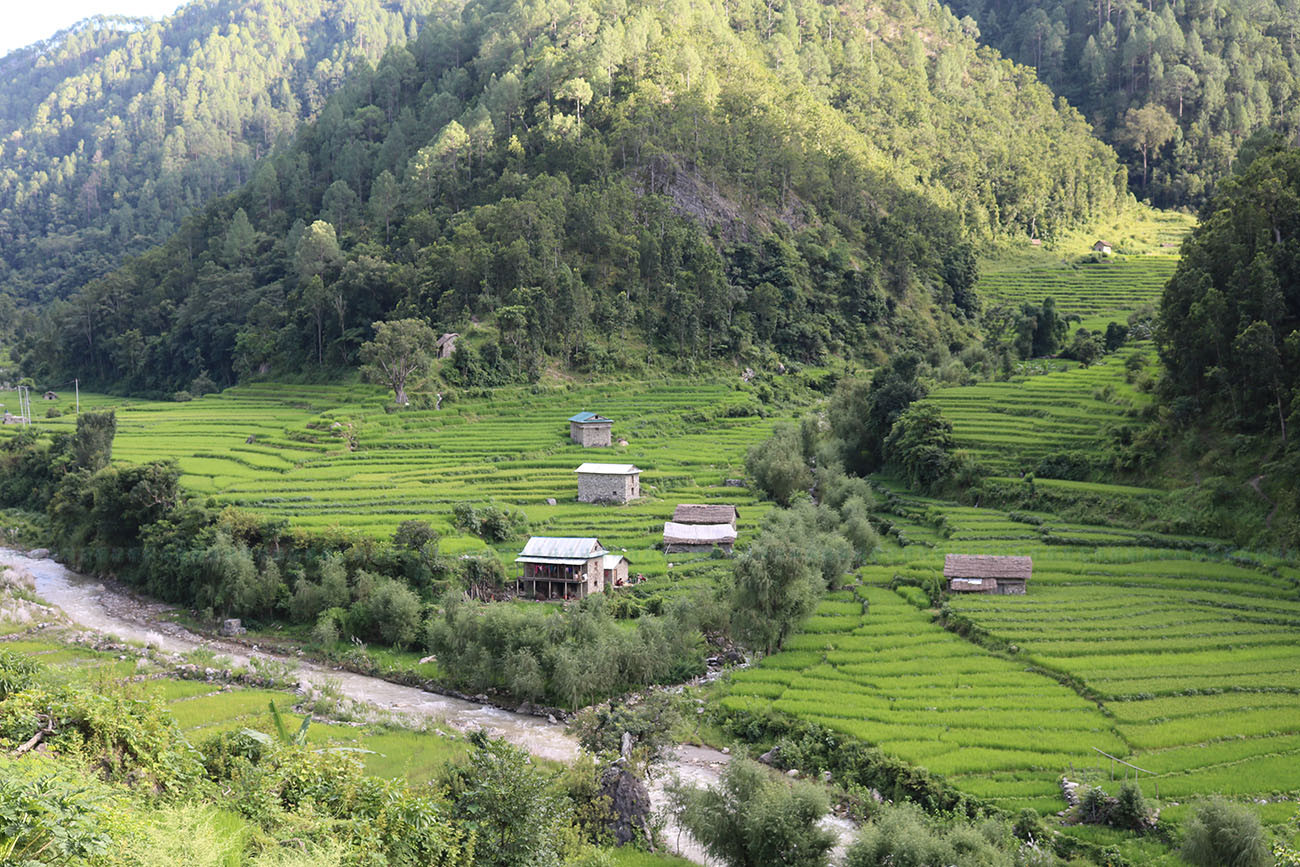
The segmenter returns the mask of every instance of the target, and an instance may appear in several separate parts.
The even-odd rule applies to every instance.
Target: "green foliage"
[[[110,850],[113,838],[108,829],[113,815],[119,808],[112,793],[103,786],[87,782],[50,759],[19,761],[0,756],[0,862],[25,867],[47,864],[79,863],[105,856]]]
[[[113,439],[116,431],[116,419],[114,411],[105,412],[88,412],[78,415],[76,423],[76,431],[72,440],[71,454],[76,466],[93,473],[108,465],[111,460]]]
[[[250,208],[214,240],[214,256],[223,266],[238,269],[252,261],[258,239],[248,218],[260,219],[291,196],[299,177],[257,162],[302,121],[317,114],[354,71],[376,65],[389,47],[402,44],[436,3],[418,0],[392,6],[373,0],[351,3],[335,0],[305,6],[287,1],[255,6],[227,0],[212,0],[157,21],[100,15],[51,39],[12,52],[0,77],[0,127],[20,137],[24,147],[0,149],[0,209],[9,215],[0,236],[8,265],[3,282],[11,297],[46,303],[112,270],[126,256],[137,255],[170,236],[196,207],[252,179]],[[148,354],[140,334],[120,333],[114,352],[140,365]],[[82,310],[85,326],[95,332],[104,327],[92,310]],[[391,110],[392,78],[388,78],[380,100]],[[341,15],[348,15],[349,27],[336,28]]]
[[[528,519],[522,510],[502,506],[494,502],[483,504],[467,501],[455,503],[452,511],[455,526],[462,531],[470,533],[490,542],[503,542],[528,533]]]
[[[868,385],[860,380],[847,380],[838,388],[829,405],[828,412],[832,431],[839,441],[845,466],[849,471],[861,475],[880,469],[884,462],[884,444],[899,416],[913,403],[926,395],[926,387],[917,379],[922,358],[912,351],[895,355],[887,366],[876,371]]]
[[[363,363],[362,375],[373,381],[393,389],[396,404],[403,406],[408,403],[406,388],[412,377],[418,378],[426,373],[431,363],[430,351],[437,340],[425,321],[408,318],[394,321],[373,323],[376,338],[361,345],[359,355]]]
[[[772,436],[749,449],[745,462],[746,472],[757,488],[780,505],[788,505],[797,494],[807,491],[813,481],[813,476],[807,465],[798,430],[792,424],[780,423],[774,430]]]
[[[833,834],[816,824],[828,809],[826,797],[819,789],[804,783],[789,784],[776,778],[764,767],[742,756],[733,756],[723,772],[716,788],[698,789],[679,783],[669,787],[670,807],[680,825],[691,833],[711,856],[732,867],[757,867],[763,865],[798,867],[818,867],[827,863],[827,855],[834,841]]]
[[[1035,66],[1041,79],[1095,122],[1099,136],[1116,146],[1135,185],[1141,183],[1141,194],[1162,206],[1199,207],[1242,162],[1237,150],[1249,144],[1253,152],[1280,133],[1294,132],[1300,101],[1296,85],[1300,44],[1296,32],[1297,8],[1287,0],[1273,0],[1250,10],[1236,7],[1220,9],[1195,4],[1162,6],[1131,0],[1100,7],[1089,0],[1046,3],[1035,0],[961,0],[953,6],[955,15],[972,17],[986,43],[1018,61]]]
[[[1215,799],[1200,804],[1185,822],[1181,856],[1196,867],[1263,867],[1271,862],[1268,840],[1257,816],[1245,806],[1220,799]]]
[[[883,446],[886,468],[905,480],[912,488],[922,491],[934,491],[951,480],[960,464],[960,459],[955,455],[951,423],[944,419],[939,407],[932,403],[924,402],[914,404],[898,416]]]
[[[1256,159],[1244,173],[1228,181],[1207,207],[1200,224],[1185,245],[1180,266],[1166,288],[1161,307],[1160,349],[1169,384],[1175,421],[1179,420],[1179,401],[1213,410],[1229,429],[1284,434],[1293,394],[1300,382],[1300,297],[1295,293],[1300,266],[1300,149],[1289,149]]]
[[[808,559],[804,540],[792,538],[785,534],[764,534],[736,558],[734,569],[734,588],[732,600],[733,622],[738,637],[748,646],[770,653],[778,651],[796,627],[813,609],[826,589],[825,579]]]
[[[634,629],[624,629],[609,611],[605,597],[599,594],[556,612],[546,607],[485,604],[465,599],[463,593],[450,594],[425,624],[425,643],[456,686],[467,690],[505,689],[524,699],[542,699],[574,709],[601,698],[657,683],[676,682],[701,672],[703,664],[699,646],[701,624],[719,627],[708,620],[712,606],[701,600],[684,599],[662,617],[637,619]]]
[[[20,692],[33,682],[36,674],[39,670],[39,664],[27,658],[21,654],[5,648],[0,648],[0,701],[14,693]]]
[[[630,736],[631,755],[626,757],[644,768],[668,755],[675,745],[674,728],[682,722],[678,696],[665,692],[655,691],[632,703],[607,703],[586,708],[578,714],[572,725],[582,748],[595,755],[622,755],[625,734]]]
[[[1008,234],[1051,232],[1112,211],[1124,196],[1113,154],[1093,140],[1083,119],[1021,69],[979,50],[972,31],[944,11],[892,0],[879,14],[925,43],[880,38],[857,24],[878,11],[863,4],[790,10],[781,21],[760,2],[694,4],[686,9],[602,2],[556,12],[477,0],[466,10],[434,4],[416,39],[361,68],[327,103],[320,99],[352,64],[325,60],[316,33],[316,15],[285,13],[290,25],[310,33],[304,53],[316,66],[271,98],[260,92],[267,70],[251,75],[245,100],[217,101],[229,121],[255,116],[278,132],[299,109],[316,120],[256,166],[234,159],[249,180],[238,192],[200,208],[167,242],[110,273],[100,261],[73,277],[80,290],[24,327],[22,364],[33,372],[94,371],[100,382],[162,394],[187,386],[205,371],[217,387],[269,371],[354,367],[366,336],[360,323],[417,320],[451,331],[479,322],[484,339],[461,342],[441,375],[463,388],[535,380],[547,356],[584,371],[642,364],[640,346],[684,362],[747,356],[758,346],[804,362],[902,344],[952,344],[977,309],[975,244]],[[94,156],[74,160],[72,184],[87,196],[83,222],[93,226],[111,187],[136,211],[174,189],[151,175],[153,197],[119,188],[117,140],[100,148],[114,182],[100,188]],[[209,125],[184,118],[192,139],[182,143],[150,121],[139,136],[202,164],[210,185],[175,196],[189,207],[229,188],[224,158],[192,153]],[[247,145],[223,124],[217,139],[239,153],[263,153],[274,136],[255,122]],[[358,35],[393,18],[365,5],[353,11]],[[241,40],[220,75],[249,61]],[[204,56],[185,59],[201,71],[213,51],[194,33]],[[397,40],[357,35],[371,53]],[[149,92],[139,105],[174,104]],[[291,40],[276,32],[270,57]],[[268,28],[260,18],[246,22],[250,33]],[[117,106],[133,99],[110,86]],[[116,206],[109,221],[129,222]]]
[[[455,802],[455,816],[478,837],[476,865],[487,867],[514,867],[523,863],[540,867],[559,867],[563,862],[565,830],[570,821],[571,805],[530,762],[527,753],[503,740],[489,738],[482,732],[470,736],[474,748],[466,765],[453,768],[450,789]]]
[[[875,816],[862,830],[857,841],[849,848],[845,862],[846,867],[1010,867],[1018,863],[1013,852],[1003,851],[973,827],[965,824],[955,824],[945,827],[942,823],[929,819],[916,805],[904,803],[885,810]]]

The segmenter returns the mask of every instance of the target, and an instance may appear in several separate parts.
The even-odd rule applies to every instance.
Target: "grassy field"
[[[1150,395],[1139,392],[1126,378],[1125,360],[1137,351],[1147,364],[1154,364],[1154,350],[1148,342],[1110,354],[1087,369],[1068,361],[1037,362],[1042,369],[1054,372],[1017,376],[1008,381],[936,389],[929,398],[953,425],[955,442],[993,474],[1010,475],[1033,471],[1040,460],[1050,454],[1073,451],[1096,452],[1114,429],[1137,424],[1131,414],[1151,401]]]
[[[1211,793],[1285,801],[1300,793],[1300,647],[1293,636],[1300,623],[1300,569],[1249,554],[1229,557],[1140,545],[1136,535],[1123,530],[1064,524],[1042,514],[1040,526],[988,509],[969,508],[903,495],[905,517],[889,515],[911,545],[886,544],[861,575],[861,587],[829,596],[786,650],[735,676],[727,705],[742,708],[770,705],[880,745],[888,752],[947,776],[960,788],[1012,810],[1028,806],[1049,814],[1063,808],[1057,783],[1062,773],[1107,782],[1111,766],[1098,749],[1154,772],[1143,776],[1144,791],[1174,801]],[[892,579],[937,580],[947,552],[1033,555],[1034,576],[1027,596],[967,596],[951,599],[948,607],[1014,650],[994,652],[943,629],[930,612],[908,601],[921,597],[916,588],[888,589]],[[1266,817],[1279,822],[1294,813],[1294,802],[1261,807]],[[1046,535],[1072,544],[1045,544]]]
[[[116,407],[118,423],[113,459],[127,463],[173,457],[181,467],[185,488],[266,516],[287,518],[293,527],[309,530],[343,530],[370,537],[388,537],[403,519],[426,519],[443,535],[442,550],[454,554],[483,549],[486,543],[453,529],[450,508],[459,501],[492,501],[524,509],[535,535],[597,536],[608,548],[627,551],[632,572],[660,578],[669,573],[669,559],[654,548],[675,505],[684,502],[734,503],[742,510],[741,540],[752,535],[767,507],[745,488],[724,486],[725,479],[742,477],[746,449],[769,434],[775,419],[762,417],[753,395],[726,382],[660,381],[538,389],[502,387],[491,396],[446,403],[441,410],[385,411],[385,394],[369,386],[248,385],[187,403],[131,401],[83,393],[82,408]],[[584,461],[630,462],[642,469],[642,499],[624,507],[577,503],[575,468]],[[569,442],[567,418],[580,410],[595,410],[615,419],[614,434],[629,445],[587,450]],[[44,430],[70,430],[75,422],[67,395],[60,395],[60,417],[42,418],[43,400],[35,403],[36,426]],[[708,563],[672,558],[675,577]],[[497,546],[509,562],[522,542]]]

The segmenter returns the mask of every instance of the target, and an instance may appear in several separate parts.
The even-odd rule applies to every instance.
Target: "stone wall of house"
[[[636,474],[624,475],[582,473],[578,475],[578,501],[593,503],[612,502],[624,503],[639,496],[639,480]]]
[[[1000,579],[994,592],[999,595],[1026,595],[1026,582],[1014,580]]]
[[[586,447],[608,447],[612,445],[612,423],[596,425],[571,422],[571,441]]]

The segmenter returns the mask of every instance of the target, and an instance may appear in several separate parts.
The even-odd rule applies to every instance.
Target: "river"
[[[310,687],[332,686],[348,699],[398,714],[427,719],[462,733],[481,729],[519,746],[537,757],[567,763],[579,756],[578,742],[560,725],[545,718],[513,712],[389,682],[382,679],[329,668],[197,634],[166,618],[173,608],[72,571],[50,558],[33,558],[16,551],[0,548],[0,564],[32,575],[38,596],[60,609],[78,626],[130,642],[143,642],[166,652],[183,653],[202,648],[229,657],[236,666],[246,666],[252,656],[296,662],[299,680]],[[700,786],[716,784],[729,756],[709,747],[680,745],[674,758],[660,763],[650,788],[652,804],[658,812],[667,803],[663,784],[674,776]],[[696,841],[669,822],[664,832],[665,845],[680,856],[700,865],[714,865]],[[821,821],[840,838],[835,854],[840,856],[854,829],[852,823],[829,815]]]

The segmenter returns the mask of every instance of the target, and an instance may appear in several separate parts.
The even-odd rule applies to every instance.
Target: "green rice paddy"
[[[959,788],[1011,810],[1029,806],[1045,813],[1060,810],[1059,777],[1108,779],[1111,763],[1098,749],[1153,773],[1140,775],[1145,792],[1169,801],[1213,793],[1256,799],[1293,799],[1300,790],[1300,644],[1293,638],[1300,621],[1300,573],[1267,557],[1215,556],[1168,548],[1140,547],[1135,533],[1048,521],[1041,527],[1012,521],[1003,513],[904,496],[906,516],[889,515],[913,544],[884,546],[860,575],[861,586],[830,595],[785,651],[736,676],[723,704],[735,708],[773,707],[876,744],[892,754],[947,776]],[[944,553],[1032,554],[1035,572],[1027,596],[954,596],[947,604],[952,613],[966,618],[1010,651],[996,653],[940,627],[934,613],[908,602],[914,588],[888,589],[893,578],[936,580],[942,573]],[[1110,534],[1124,544],[1096,547],[1087,534],[1097,530]],[[1056,539],[1078,536],[1077,544],[1044,544],[1044,532]]]
[[[688,556],[667,558],[655,548],[676,503],[734,503],[741,509],[741,541],[751,536],[768,506],[746,488],[724,486],[724,480],[741,477],[747,447],[769,435],[775,419],[762,417],[752,396],[730,382],[659,381],[548,388],[501,388],[490,397],[446,402],[441,410],[386,411],[385,393],[366,386],[247,385],[186,403],[132,401],[82,393],[82,408],[116,407],[118,427],[113,460],[134,463],[160,458],[175,458],[183,473],[181,484],[220,505],[229,504],[270,517],[287,519],[291,527],[307,531],[337,531],[361,537],[386,538],[405,519],[427,520],[442,534],[442,551],[454,554],[486,549],[485,543],[453,528],[451,510],[455,502],[491,500],[524,510],[535,535],[595,536],[611,550],[626,550],[632,572],[654,577],[689,575],[709,562]],[[633,463],[642,469],[642,499],[621,507],[577,503],[576,467],[585,461]],[[587,449],[569,442],[568,416],[589,409],[615,419],[614,438],[627,440],[627,446]],[[42,429],[67,430],[75,423],[72,412],[54,419],[42,419],[38,400],[35,424]],[[523,541],[496,546],[509,562]],[[69,410],[67,394],[56,405]]]

